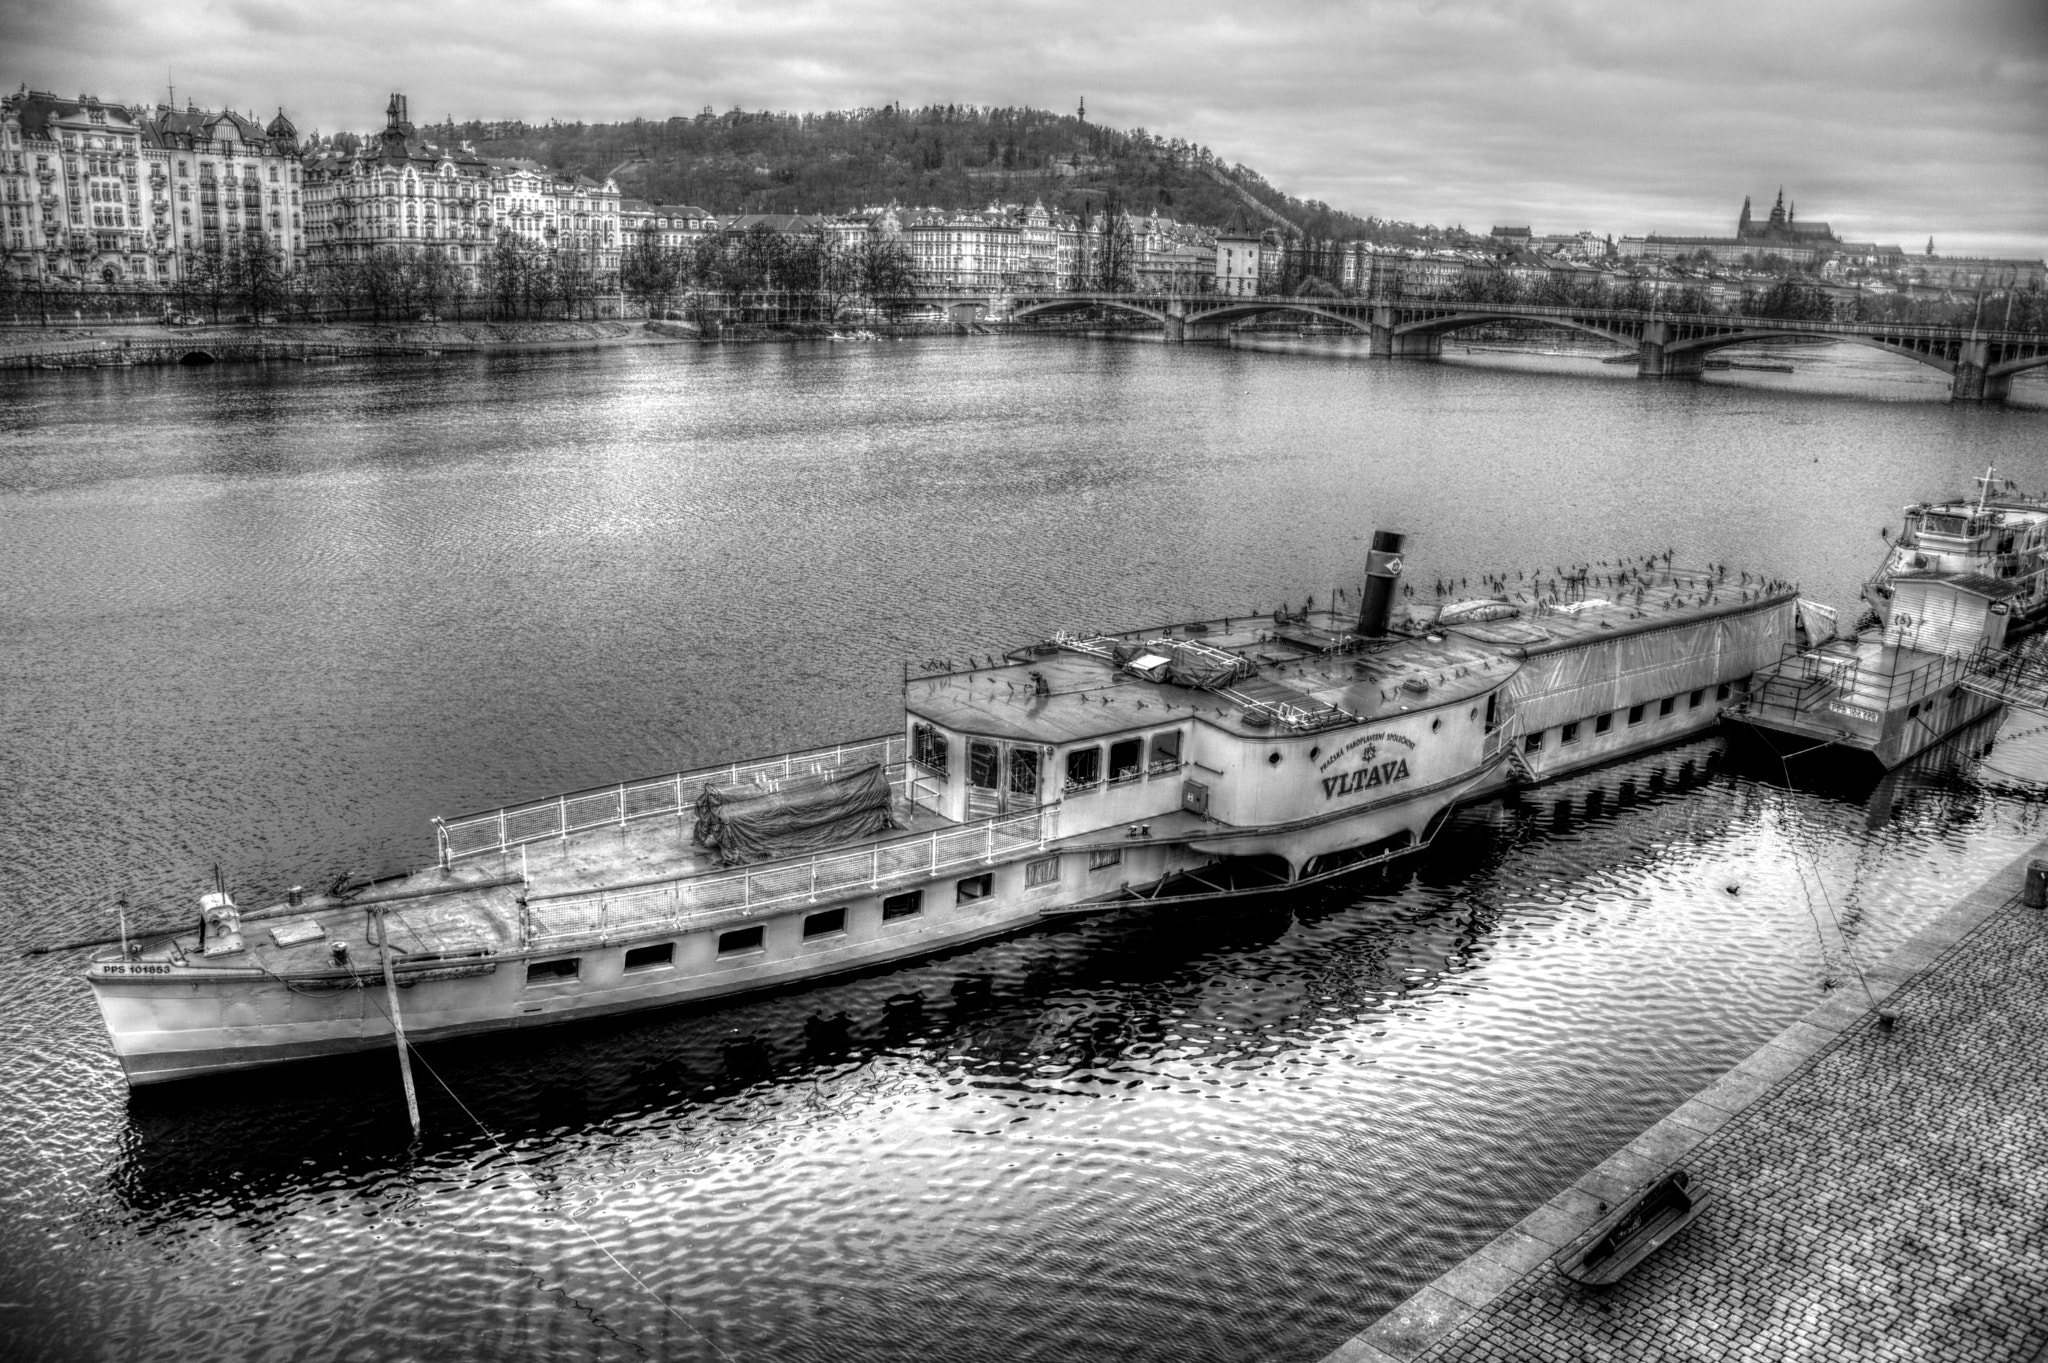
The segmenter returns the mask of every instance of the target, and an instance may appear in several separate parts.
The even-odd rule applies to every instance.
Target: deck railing
[[[1787,645],[1782,660],[1753,683],[1749,705],[1788,711],[1795,715],[1840,704],[1880,714],[1932,695],[1963,680],[1982,665],[1981,653],[1965,656],[1935,655],[1902,671],[1884,672],[1864,667],[1855,655]]]
[[[456,860],[506,851],[516,847],[585,830],[667,815],[680,816],[691,807],[705,788],[818,774],[878,762],[889,768],[904,763],[905,739],[892,735],[823,748],[800,751],[762,760],[694,770],[564,794],[542,800],[436,822],[439,861],[444,868]]]
[[[801,903],[822,902],[868,893],[895,882],[930,878],[951,870],[985,866],[1021,852],[1043,849],[1058,836],[1059,808],[1054,805],[907,838],[874,843],[861,848],[818,854],[806,859],[711,873],[649,885],[532,899],[524,934],[528,948],[546,949],[607,942],[616,937],[695,929]]]

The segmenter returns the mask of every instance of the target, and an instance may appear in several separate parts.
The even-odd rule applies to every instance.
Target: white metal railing
[[[526,911],[525,946],[543,949],[607,942],[616,936],[637,936],[664,929],[683,931],[790,905],[868,893],[900,880],[929,878],[951,870],[990,865],[1008,856],[1043,849],[1058,836],[1059,806],[1050,806],[851,850],[818,854],[806,859],[704,874],[656,884],[534,900]]]
[[[1516,751],[1524,729],[1523,716],[1515,714],[1483,735],[1482,762],[1491,762],[1505,749],[1511,752]]]
[[[1250,712],[1264,715],[1268,720],[1290,730],[1304,732],[1344,723],[1360,722],[1361,717],[1347,710],[1304,695],[1301,704],[1268,701],[1247,695],[1233,688],[1219,688],[1217,693]]]
[[[887,768],[904,763],[904,739],[893,735],[829,747],[794,752],[756,761],[694,770],[560,795],[552,798],[436,822],[438,857],[442,865],[588,829],[686,812],[706,787],[775,781],[880,762]],[[908,790],[914,800],[922,792],[914,782]]]

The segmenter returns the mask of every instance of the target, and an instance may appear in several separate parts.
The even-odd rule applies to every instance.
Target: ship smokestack
[[[1405,539],[1402,533],[1379,530],[1374,533],[1366,570],[1367,574],[1356,632],[1369,639],[1386,636],[1390,615],[1403,566],[1401,554]]]

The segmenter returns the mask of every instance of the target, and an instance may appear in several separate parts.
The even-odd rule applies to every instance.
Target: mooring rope
[[[610,1250],[564,1204],[558,1213],[608,1260],[623,1273],[669,1316],[681,1324],[722,1358],[734,1363],[730,1354],[679,1311]],[[509,1164],[523,1173],[544,1198],[547,1192],[515,1158],[500,1139],[469,1107],[415,1047],[412,1055]],[[389,1015],[374,992],[366,988],[363,993],[389,1021]],[[522,1262],[521,1267],[533,1271]]]

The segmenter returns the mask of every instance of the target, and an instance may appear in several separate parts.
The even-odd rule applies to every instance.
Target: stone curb
[[[1612,1204],[1679,1161],[1825,1051],[1868,1022],[1880,1006],[2019,896],[2030,859],[2048,855],[2046,840],[2004,866],[1906,940],[1865,976],[1869,994],[1857,985],[1811,1011],[1521,1221],[1328,1354],[1322,1363],[1412,1363],[1479,1310],[1535,1271],[1604,1215],[1601,1204]]]

